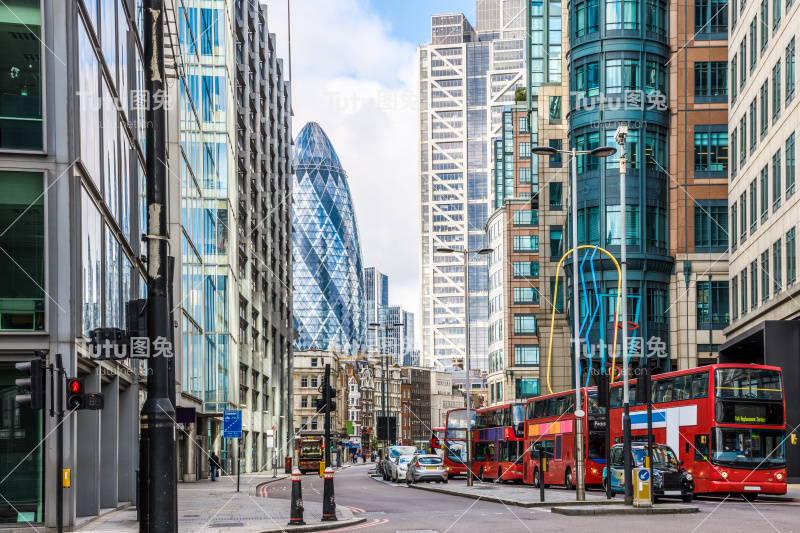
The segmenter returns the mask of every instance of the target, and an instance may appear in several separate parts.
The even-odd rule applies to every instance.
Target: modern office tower
[[[274,454],[280,463],[286,453],[284,444],[289,438],[286,413],[289,408],[289,379],[293,340],[292,319],[292,222],[291,213],[292,177],[291,97],[283,60],[276,58],[276,37],[267,30],[267,5],[245,0],[235,0],[234,7],[237,195],[230,217],[237,219],[238,239],[237,257],[238,275],[238,354],[238,408],[243,410],[243,468],[247,471],[258,471],[270,465]]]
[[[767,320],[791,320],[797,318],[797,260],[796,227],[800,212],[796,184],[796,140],[798,133],[798,102],[796,88],[796,45],[800,20],[796,4],[779,2],[751,3],[731,4],[729,48],[730,76],[730,107],[728,127],[731,147],[729,200],[730,218],[730,295],[731,325],[725,332],[727,338],[755,338],[756,332],[753,327]]]
[[[377,336],[377,349],[382,353],[391,355],[393,362],[404,365],[407,360],[411,361],[415,355],[414,340],[414,314],[404,310],[398,305],[382,306],[378,310],[378,323],[384,325],[392,325],[391,328],[376,330]]]
[[[676,13],[668,32],[672,55],[668,63],[670,128],[668,189],[670,193],[668,221],[670,229],[669,249],[676,262],[671,277],[668,310],[671,367],[681,369],[716,362],[719,346],[724,341],[723,330],[730,322],[728,267],[728,214],[728,169],[735,184],[737,151],[729,151],[729,144],[737,143],[739,136],[736,125],[728,130],[728,100],[735,106],[739,96],[734,75],[728,72],[728,28],[744,27],[748,23],[733,9],[734,4],[705,0],[694,0],[685,4],[675,3],[672,8]],[[730,61],[730,69],[738,69],[738,58]],[[737,103],[741,110],[748,104]],[[741,183],[751,181],[742,177]]]
[[[389,285],[388,276],[380,272],[374,267],[369,267],[364,269],[364,283],[366,314],[366,321],[367,325],[378,322],[378,309],[389,305]],[[367,351],[375,352],[379,350],[377,331],[373,329],[367,329]]]
[[[666,371],[671,367],[668,320],[669,290],[674,259],[670,254],[668,217],[671,186],[669,148],[670,107],[664,103],[670,58],[667,3],[658,1],[623,4],[611,0],[587,1],[570,4],[570,51],[569,55],[570,93],[568,123],[570,148],[588,150],[605,145],[616,146],[615,132],[620,124],[628,124],[625,217],[621,212],[619,153],[606,159],[583,155],[577,157],[578,227],[578,245],[597,245],[619,258],[621,245],[620,228],[625,223],[627,250],[627,294],[628,322],[637,324],[629,335],[640,347],[632,362],[644,364],[646,358]],[[599,296],[603,311],[590,317],[584,337],[594,349],[581,354],[583,374],[610,358],[614,332],[619,321],[613,311],[617,293],[618,273],[612,262],[595,260],[593,275],[587,260],[583,272],[584,279],[595,279],[598,287],[590,294]],[[572,257],[564,262],[568,281],[563,287],[569,299],[572,294],[572,267]],[[571,231],[565,222],[564,230],[570,242]],[[568,187],[562,187],[562,194],[568,199]],[[565,167],[570,164],[569,157],[563,157]]]
[[[295,179],[293,191],[294,209],[294,324],[298,337],[295,342],[295,350],[325,350],[331,347],[348,355],[355,355],[366,346],[366,320],[361,246],[356,217],[351,198],[346,173],[328,137],[316,122],[308,122],[296,137],[294,158]]]
[[[488,182],[491,166],[490,141],[494,132],[499,131],[503,106],[513,101],[515,90],[524,86],[525,5],[519,0],[479,2],[477,32],[462,14],[434,15],[431,19],[431,44],[421,46],[418,51],[420,92],[420,169],[421,264],[420,269],[422,328],[421,364],[448,368],[466,363],[465,302],[470,305],[470,368],[487,369],[487,260],[482,256],[471,257],[469,266],[470,294],[466,299],[463,258],[458,254],[439,254],[436,248],[479,249],[486,247],[485,225],[489,210]]]

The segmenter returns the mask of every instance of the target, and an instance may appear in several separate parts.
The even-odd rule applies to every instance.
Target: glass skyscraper
[[[310,122],[303,127],[295,141],[294,217],[294,311],[295,329],[299,335],[295,342],[296,350],[327,349],[330,345],[343,352],[354,354],[366,345],[366,321],[364,281],[361,247],[356,217],[347,181],[347,176],[329,139],[318,123]]]
[[[374,267],[369,267],[364,269],[366,312],[366,323],[369,324],[378,322],[378,309],[389,305],[388,300],[388,276],[380,272]],[[379,349],[377,334],[376,330],[368,329],[367,334],[367,350],[375,352]]]

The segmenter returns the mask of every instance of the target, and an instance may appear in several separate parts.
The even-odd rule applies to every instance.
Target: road
[[[625,530],[650,533],[686,531],[690,532],[729,533],[741,531],[751,533],[800,531],[800,503],[747,502],[734,498],[704,498],[694,501],[700,508],[700,513],[687,515],[573,517],[551,514],[547,508],[528,509],[423,491],[369,477],[366,473],[373,468],[371,464],[350,467],[336,472],[335,485],[337,505],[350,507],[357,515],[367,518],[367,523],[337,530],[365,529],[364,533],[477,533],[511,531],[518,533],[546,531],[584,531],[593,533],[619,530],[623,519]],[[303,496],[306,501],[322,503],[323,480],[316,476],[307,475],[303,477]],[[267,497],[289,500],[291,495],[291,484],[287,479],[267,486]],[[449,483],[464,483],[464,480],[454,480]]]

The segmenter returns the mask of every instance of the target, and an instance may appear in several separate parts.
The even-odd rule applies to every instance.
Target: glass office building
[[[346,174],[328,137],[318,123],[310,122],[304,126],[296,138],[294,159],[295,177],[293,189],[294,207],[294,311],[295,329],[299,336],[295,342],[295,350],[328,349],[331,345],[342,352],[354,354],[366,345],[366,321],[364,281],[361,247],[356,217],[351,198]]]

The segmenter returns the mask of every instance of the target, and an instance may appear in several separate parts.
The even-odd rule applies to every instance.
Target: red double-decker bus
[[[542,481],[546,487],[552,484],[565,486],[569,489],[574,488],[575,478],[575,390],[529,399],[526,404],[525,443],[523,478],[525,483],[537,485]],[[605,410],[598,405],[596,389],[581,388],[582,409],[585,413],[584,418],[584,447],[585,485],[601,485],[605,458]],[[540,481],[540,461],[535,455],[535,447],[541,444],[541,448],[548,461],[548,468]]]
[[[523,480],[523,469],[525,406],[524,402],[516,402],[478,409],[476,415],[473,437],[474,450],[473,465],[473,471],[481,480],[496,479],[502,482]]]
[[[787,490],[785,449],[786,430],[785,409],[781,368],[759,365],[719,364],[661,374],[652,375],[652,421],[654,442],[670,446],[694,479],[695,493],[735,493],[752,500],[759,494],[785,494]],[[632,435],[635,440],[647,440],[647,423],[646,404],[636,404],[636,383],[629,380]],[[622,442],[623,386],[622,382],[612,385],[610,417],[613,442]]]
[[[467,471],[466,464],[467,460],[468,430],[474,429],[476,414],[476,409],[456,408],[448,411],[446,417],[446,424],[443,451],[444,449],[443,461],[447,471],[449,480],[456,475],[466,475]]]
[[[431,438],[429,444],[431,450],[441,449],[443,444],[445,433],[445,427],[436,427],[432,429]]]

